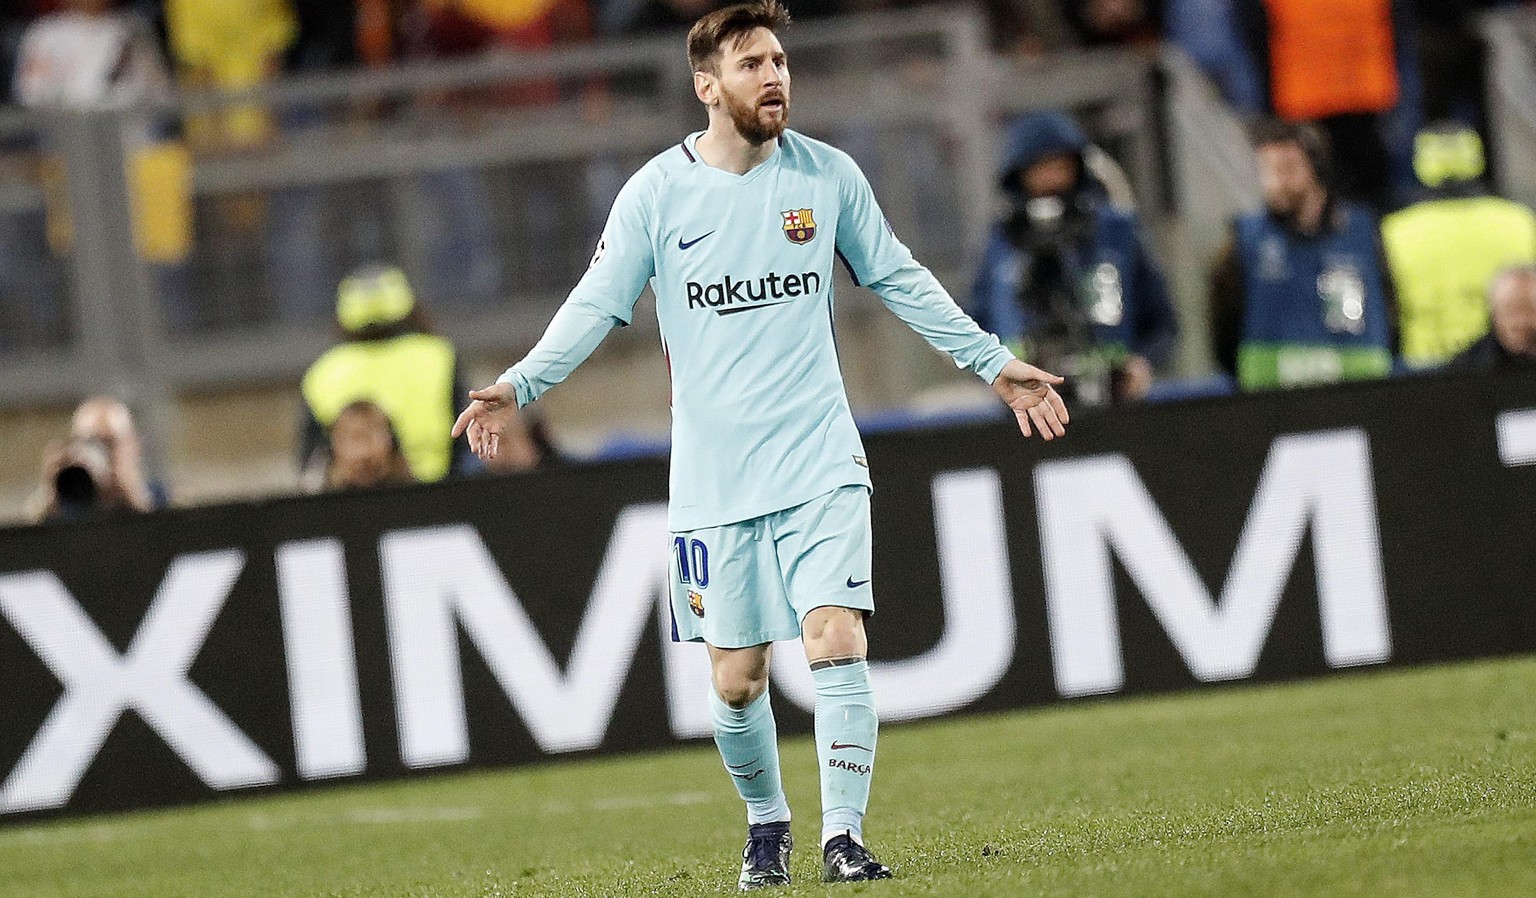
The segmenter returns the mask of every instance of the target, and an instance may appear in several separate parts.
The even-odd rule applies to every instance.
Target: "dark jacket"
[[[1467,372],[1476,371],[1515,371],[1536,369],[1536,359],[1511,353],[1500,344],[1494,334],[1490,332],[1473,343],[1446,363],[1443,370]]]
[[[1237,375],[1239,349],[1244,339],[1244,327],[1249,299],[1247,292],[1248,274],[1246,267],[1255,261],[1242,258],[1237,237],[1237,220],[1234,220],[1233,233],[1220,253],[1212,269],[1211,280],[1210,318],[1213,349],[1218,365],[1229,374]],[[1398,348],[1396,293],[1379,239],[1379,230],[1372,229],[1376,239],[1373,268],[1380,278],[1388,327],[1387,345],[1390,353],[1396,356]],[[1276,232],[1287,234],[1291,242],[1304,243],[1324,239],[1338,232],[1344,220],[1337,200],[1330,198],[1324,217],[1323,231],[1314,235],[1301,234],[1275,220]]]
[[[1136,215],[1110,206],[1101,185],[1087,174],[1081,155],[1089,143],[1080,128],[1066,115],[1052,112],[1027,115],[1015,122],[1007,136],[999,184],[1014,206],[1014,214],[994,227],[969,298],[968,310],[982,326],[1013,344],[1052,337],[1066,330],[1095,345],[1115,345],[1161,366],[1169,358],[1179,330],[1163,275],[1143,243]],[[1059,233],[1044,239],[1038,231],[1029,233],[1018,173],[1038,161],[1061,153],[1078,158],[1078,186],[1064,201],[1066,208]],[[1113,315],[1102,314],[1102,299],[1119,308]]]

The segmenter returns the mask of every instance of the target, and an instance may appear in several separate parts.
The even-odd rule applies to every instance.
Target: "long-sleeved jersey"
[[[795,506],[842,485],[870,485],[868,469],[841,378],[833,330],[833,267],[836,260],[927,341],[990,383],[1013,355],[962,312],[929,271],[916,262],[885,221],[866,178],[848,155],[824,143],[787,130],[768,159],[740,176],[705,164],[696,150],[697,133],[655,157],[630,179],[616,200],[590,266],[533,350],[500,378],[514,387],[520,406],[530,403],[583,362],[612,327],[630,322],[636,301],[648,281],[652,287],[671,378],[673,427],[669,521],[672,531],[684,531],[745,520]]]

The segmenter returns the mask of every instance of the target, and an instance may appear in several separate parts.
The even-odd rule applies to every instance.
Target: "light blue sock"
[[[862,843],[862,822],[868,803],[878,728],[867,661],[813,665],[812,676],[816,687],[815,732],[819,760],[823,815],[822,844],[832,837],[846,832]]]
[[[714,737],[726,768],[747,807],[748,824],[755,824],[790,820],[790,811],[782,788],[774,718],[767,690],[757,699],[741,709],[733,709],[710,688],[710,706]]]

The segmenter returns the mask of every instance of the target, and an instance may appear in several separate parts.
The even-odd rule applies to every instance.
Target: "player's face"
[[[1266,205],[1271,212],[1283,216],[1293,215],[1300,209],[1308,193],[1319,185],[1310,161],[1300,146],[1288,141],[1262,144],[1257,150],[1260,179]]]
[[[718,84],[720,102],[742,137],[754,144],[761,144],[779,137],[787,126],[790,107],[790,76],[785,53],[777,37],[766,28],[758,28],[746,35],[740,43],[722,48]]]

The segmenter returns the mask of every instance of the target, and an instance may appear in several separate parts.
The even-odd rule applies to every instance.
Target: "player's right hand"
[[[496,457],[501,435],[517,423],[519,411],[513,386],[505,383],[496,383],[489,387],[469,392],[471,403],[458,417],[450,434],[455,440],[461,435],[467,435],[471,450],[483,460],[490,461]]]

